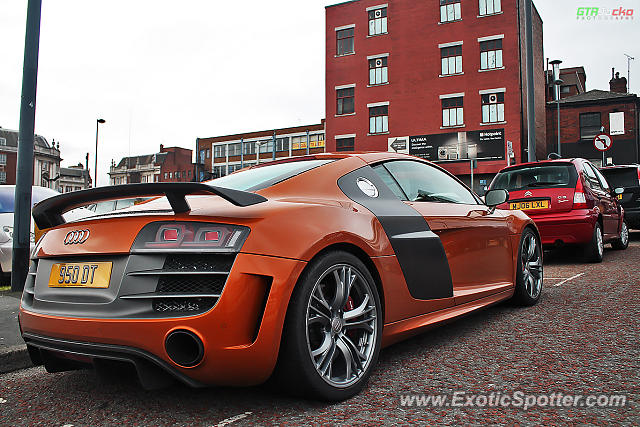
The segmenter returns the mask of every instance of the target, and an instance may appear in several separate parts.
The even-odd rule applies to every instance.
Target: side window
[[[589,165],[593,170],[599,181],[602,187],[606,190],[610,190],[610,187],[606,179],[601,173],[594,165],[590,164]]]
[[[463,185],[443,171],[422,162],[400,160],[402,161],[393,161],[384,163],[383,165],[397,183],[409,201],[421,201],[466,204],[477,204],[477,201],[470,191]]]
[[[382,180],[400,200],[408,200],[407,197],[394,179],[386,168],[382,165],[378,165],[373,167],[373,169],[379,176]]]
[[[602,191],[603,189],[595,173],[588,162],[583,164],[583,169],[586,180],[590,188]]]

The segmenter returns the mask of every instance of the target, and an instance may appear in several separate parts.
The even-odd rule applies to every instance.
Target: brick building
[[[88,168],[85,168],[80,162],[78,164],[67,168],[62,166],[60,169],[60,176],[58,182],[59,191],[63,193],[87,189],[92,187],[92,180]]]
[[[582,157],[590,160],[594,163],[600,165],[603,159],[602,153],[595,148],[593,144],[594,137],[600,133],[610,134],[612,141],[612,148],[605,152],[605,161],[621,164],[636,163],[640,161],[640,145],[638,131],[640,112],[640,100],[637,95],[628,93],[626,78],[620,76],[612,71],[609,91],[595,89],[560,99],[560,121],[561,153],[563,157]],[[548,147],[549,151],[557,151],[557,108],[555,100],[547,103],[547,125]]]
[[[578,67],[562,68],[559,70],[560,78],[563,82],[560,86],[560,99],[580,94],[586,92],[586,73],[584,67]],[[554,93],[554,87],[552,73],[547,65],[546,80],[547,87],[546,98],[547,101],[551,101],[555,100]]]
[[[326,151],[325,146],[325,132],[324,119],[320,123],[293,127],[236,134],[232,135],[202,138],[198,138],[196,142],[198,155],[197,162],[197,176],[200,181],[227,175],[239,169],[257,164],[271,161],[276,158],[314,154]],[[274,135],[276,143],[274,147]]]
[[[109,173],[111,185],[134,183],[161,182],[189,182],[194,180],[194,169],[192,161],[192,150],[179,147],[164,147],[161,143],[159,153],[127,157],[122,158],[117,164],[112,161]]]
[[[61,160],[59,146],[56,147],[55,142],[50,143],[42,136],[36,134],[34,142],[34,155],[33,184],[57,190],[59,189],[58,179],[60,175],[60,164]],[[8,184],[15,185],[16,181],[18,141],[18,131],[2,128],[0,126],[0,184]]]
[[[470,158],[478,158],[477,177],[487,180],[506,165],[506,141],[512,141],[514,153],[511,163],[527,160],[526,97],[524,10],[522,0],[445,0],[425,2],[410,0],[354,0],[326,7],[326,120],[327,150],[392,150],[408,152],[437,162],[469,183]],[[545,91],[544,56],[542,46],[542,20],[534,7],[533,14],[533,36],[535,76],[536,150],[538,158],[546,158]]]

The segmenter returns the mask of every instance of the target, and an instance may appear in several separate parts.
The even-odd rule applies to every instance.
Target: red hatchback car
[[[498,208],[523,210],[532,218],[540,230],[543,247],[550,248],[565,245],[578,245],[583,247],[585,259],[591,262],[602,262],[604,244],[610,243],[614,249],[627,249],[629,236],[628,229],[624,219],[624,211],[616,199],[616,193],[624,191],[620,189],[612,190],[604,177],[596,167],[585,159],[575,159],[559,159],[521,164],[503,169],[496,175],[490,186],[491,189],[505,189],[509,191],[509,201]]]

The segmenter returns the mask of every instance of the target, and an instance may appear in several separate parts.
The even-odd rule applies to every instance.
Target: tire
[[[352,254],[341,251],[331,251],[314,260],[297,284],[288,307],[275,379],[284,385],[288,393],[326,401],[340,401],[356,395],[365,386],[378,357],[382,334],[382,315],[380,299],[373,278],[364,264]],[[335,298],[344,292],[345,277],[351,277],[351,284],[345,296]]]
[[[586,245],[584,249],[584,257],[586,262],[599,263],[603,261],[604,245],[602,230],[600,224],[596,222],[593,233],[591,242]]]
[[[543,253],[540,240],[533,230],[526,228],[522,234],[519,246],[517,262],[516,285],[513,300],[516,304],[524,306],[531,306],[536,304],[539,300],[542,292],[543,284]]]
[[[629,230],[627,224],[625,220],[623,220],[619,239],[614,240],[611,245],[613,249],[618,250],[624,250],[628,248],[629,242]]]

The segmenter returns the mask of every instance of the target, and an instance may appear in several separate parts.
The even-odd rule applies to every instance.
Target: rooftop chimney
[[[612,77],[609,83],[611,92],[623,93],[627,93],[627,79],[624,77],[620,77],[620,72],[615,72],[615,68],[612,68]]]

